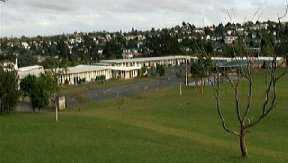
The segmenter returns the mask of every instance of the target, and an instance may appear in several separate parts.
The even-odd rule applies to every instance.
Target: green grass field
[[[105,101],[100,103],[89,102],[81,107],[81,112],[69,111],[60,113],[60,120],[57,124],[54,120],[54,113],[15,113],[0,116],[0,163],[18,163],[22,162],[29,163],[39,162],[44,163],[58,162],[65,163],[102,163],[107,162],[136,163],[141,162],[162,163],[182,163],[193,162],[197,163],[232,162],[247,162],[256,163],[265,162],[270,163],[279,162],[288,163],[288,92],[287,77],[281,81],[278,88],[279,98],[277,106],[272,115],[248,134],[248,145],[249,157],[246,161],[241,159],[238,144],[238,138],[224,132],[219,123],[215,107],[215,102],[212,95],[213,91],[207,87],[204,96],[200,96],[200,91],[195,88],[188,88],[183,90],[183,95],[180,97],[176,88],[169,88],[156,92],[130,97]],[[232,121],[231,126],[238,127],[235,120],[231,91],[226,87],[223,92],[225,101],[222,105],[227,119]],[[254,116],[260,110],[261,98],[264,94],[264,77],[258,74],[255,78],[255,93]],[[242,89],[246,90],[244,84]]]

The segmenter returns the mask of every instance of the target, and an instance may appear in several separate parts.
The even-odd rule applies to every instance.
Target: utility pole
[[[179,91],[179,95],[182,96],[182,84],[180,80]]]
[[[186,69],[185,80],[185,84],[187,88],[188,84],[188,57],[186,57],[185,61],[186,59]]]
[[[55,119],[57,123],[59,118],[58,119],[58,115],[59,109],[58,108],[59,104],[58,106],[59,102],[59,97],[58,99],[55,93],[54,97],[55,111]]]
[[[56,110],[55,114],[56,112],[56,122],[58,122],[58,108],[57,103],[55,108]]]

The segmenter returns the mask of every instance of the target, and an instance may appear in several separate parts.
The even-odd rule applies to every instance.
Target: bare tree
[[[269,45],[272,50],[270,55],[273,55],[273,59],[269,63],[266,70],[267,76],[266,86],[265,91],[265,97],[264,97],[261,109],[261,114],[257,115],[257,117],[252,119],[250,116],[251,110],[254,110],[253,105],[253,93],[255,83],[253,79],[253,73],[255,62],[254,57],[250,57],[249,52],[240,52],[245,54],[239,60],[235,59],[238,64],[242,64],[244,59],[246,64],[237,68],[236,74],[233,78],[228,74],[222,72],[222,76],[218,71],[214,77],[213,87],[215,91],[216,106],[219,118],[221,122],[222,126],[227,133],[237,136],[239,139],[239,143],[242,157],[247,157],[248,153],[246,141],[246,136],[252,128],[259,124],[266,118],[270,115],[275,108],[277,100],[277,84],[282,77],[286,74],[286,70],[283,72],[279,72],[278,67],[279,61],[277,57],[275,46],[271,41]],[[231,125],[228,125],[228,121],[226,120],[222,109],[221,102],[222,99],[221,94],[221,83],[224,81],[228,81],[228,85],[232,88],[233,92],[234,101],[235,107],[235,112],[239,126],[238,130],[232,129]],[[248,85],[248,91],[246,97],[247,99],[245,104],[241,102],[240,95],[240,84],[247,81]],[[281,20],[287,15],[288,7],[286,4],[285,12],[283,16],[278,17],[279,25],[281,27]],[[240,42],[242,49],[248,49],[245,47],[245,43]],[[237,50],[234,49],[235,56],[236,56]],[[261,40],[265,38],[261,38]],[[262,53],[260,50],[260,54]]]
[[[220,95],[221,89],[220,84],[222,80],[220,75],[215,76],[215,80],[214,84],[216,104],[217,111],[223,127],[225,131],[231,134],[238,136],[240,141],[240,148],[242,156],[245,157],[247,156],[246,134],[248,133],[250,129],[254,127],[265,119],[272,111],[275,107],[277,99],[277,94],[276,89],[278,81],[284,76],[284,73],[277,75],[276,71],[277,67],[277,63],[276,58],[274,58],[268,71],[269,75],[269,80],[265,92],[265,98],[262,107],[262,113],[253,121],[249,118],[249,114],[252,109],[252,105],[253,101],[252,99],[253,95],[253,89],[254,83],[252,75],[252,65],[250,62],[245,71],[239,70],[236,77],[232,79],[228,74],[224,76],[228,81],[233,91],[235,108],[235,112],[237,119],[239,123],[239,130],[234,130],[229,127],[226,120],[225,120],[221,105],[221,93]],[[239,86],[243,79],[248,82],[248,88],[247,103],[245,107],[240,107],[244,104],[240,102],[240,90]]]

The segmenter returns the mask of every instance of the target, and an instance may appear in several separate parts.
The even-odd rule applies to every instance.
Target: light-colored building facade
[[[82,82],[88,82],[95,81],[96,79],[96,77],[104,76],[106,81],[112,78],[112,73],[110,68],[103,66],[83,65],[79,65],[74,67],[69,67],[65,69],[59,69],[57,70],[58,76],[58,83],[61,84],[76,85]]]
[[[83,82],[91,82],[96,81],[98,77],[103,77],[104,80],[117,79],[125,79],[123,80],[132,79],[138,77],[140,68],[142,67],[128,67],[110,66],[106,66],[86,65],[80,65],[73,67],[69,67],[65,69],[59,69],[57,70],[58,76],[58,83],[61,84],[75,85],[79,84]]]
[[[113,80],[114,79],[122,79],[126,80],[136,78],[138,77],[140,73],[141,67],[134,66],[132,67],[124,67],[114,66],[110,66],[112,73]]]
[[[22,67],[17,69],[19,80],[21,80],[28,76],[29,75],[35,76],[38,77],[42,74],[45,73],[43,66],[36,65],[34,66]]]
[[[155,67],[158,65],[156,64],[167,66],[172,65],[170,66],[174,66],[186,63],[186,61],[190,60],[191,57],[185,56],[169,56],[165,57],[154,57],[140,58],[126,59],[108,60],[102,60],[101,63],[106,64],[113,66],[132,67],[130,66],[145,67]]]

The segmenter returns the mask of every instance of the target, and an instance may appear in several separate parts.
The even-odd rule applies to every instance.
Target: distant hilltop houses
[[[264,22],[247,22],[243,24],[235,23],[231,23],[215,25],[203,27],[196,27],[195,25],[185,22],[179,25],[169,28],[157,29],[153,28],[150,30],[142,31],[134,29],[128,32],[107,32],[103,31],[99,32],[88,32],[90,33],[77,32],[70,34],[66,34],[51,36],[22,37],[18,38],[9,37],[1,38],[1,48],[0,55],[11,55],[18,56],[20,66],[30,66],[34,64],[45,62],[46,58],[54,58],[66,60],[70,62],[85,63],[91,63],[109,59],[125,59],[141,57],[156,57],[170,55],[182,55],[180,54],[194,55],[204,50],[208,53],[212,53],[216,56],[232,57],[231,48],[239,41],[243,42],[248,51],[258,57],[261,50],[263,36],[267,37],[279,46],[279,54],[284,56],[287,52],[288,28],[287,23],[281,23],[281,27],[277,22],[268,21]]]

